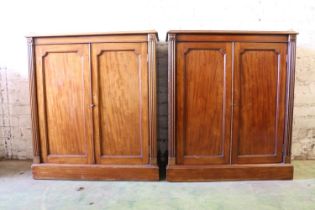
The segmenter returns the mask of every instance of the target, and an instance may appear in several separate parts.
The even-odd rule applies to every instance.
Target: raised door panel
[[[177,60],[176,67],[176,140],[177,150],[176,160],[177,164],[222,164],[230,162],[230,111],[231,95],[232,43],[199,43],[187,42],[185,43],[178,43],[176,53]]]
[[[93,162],[93,152],[91,125],[91,111],[89,106],[91,102],[90,87],[90,77],[88,45],[41,45],[35,47],[37,86],[39,121],[39,127],[41,151],[42,159],[44,163],[89,163]]]
[[[276,163],[282,161],[282,154],[284,135],[285,94],[286,66],[286,56],[287,48],[285,43],[236,43],[235,50],[234,96],[233,109],[234,116],[233,123],[233,154],[232,163]]]
[[[94,118],[96,159],[97,163],[106,164],[144,164],[148,163],[148,149],[149,145],[148,120],[148,79],[147,56],[147,43],[104,43],[102,44],[92,44],[92,62],[93,76],[92,80],[93,88]]]

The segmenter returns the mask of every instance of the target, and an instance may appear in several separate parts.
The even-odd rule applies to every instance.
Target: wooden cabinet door
[[[286,56],[287,48],[285,43],[236,43],[235,48],[234,82],[233,121],[233,154],[232,163],[276,163],[282,161],[282,154],[284,135],[285,94],[286,76]]]
[[[177,44],[176,57],[177,57],[176,70],[176,154],[176,160],[177,164],[220,164],[229,163],[230,159],[230,117],[231,95],[232,43],[198,42],[183,42]]]
[[[77,44],[71,45],[39,45],[35,47],[36,67],[37,90],[38,102],[39,124],[40,141],[42,160],[45,163],[69,163],[73,164],[78,163],[93,163],[92,126],[90,104],[91,104],[90,83],[89,52],[88,45]]]
[[[92,70],[93,102],[95,106],[93,110],[94,121],[96,162],[102,164],[148,164],[148,146],[149,142],[148,123],[148,78],[147,55],[147,43],[99,43],[97,44],[92,44]]]

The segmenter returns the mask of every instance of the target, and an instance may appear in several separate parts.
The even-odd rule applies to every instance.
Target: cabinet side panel
[[[31,111],[32,127],[32,133],[33,153],[33,163],[39,163],[41,162],[40,155],[40,141],[39,134],[38,113],[37,98],[37,94],[36,90],[37,90],[35,64],[36,63],[35,54],[34,39],[32,38],[27,38],[28,48],[28,54],[29,74],[29,82],[30,102]]]
[[[292,133],[293,115],[294,99],[295,73],[296,53],[296,35],[290,35],[289,38],[288,48],[287,77],[287,88],[286,92],[287,96],[286,107],[286,116],[285,127],[286,125],[285,144],[286,150],[284,153],[284,159],[285,163],[290,163],[291,161]]]

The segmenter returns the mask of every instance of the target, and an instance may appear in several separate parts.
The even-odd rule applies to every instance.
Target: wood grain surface
[[[262,43],[237,43],[235,49],[234,99],[233,142],[233,162],[240,163],[269,163],[282,162],[282,155],[284,131],[285,95],[286,75],[286,53],[287,49],[286,44]]]
[[[44,162],[61,163],[87,163],[93,161],[92,151],[91,120],[89,105],[90,103],[90,95],[89,88],[90,78],[88,58],[88,45],[51,45],[49,46],[36,46],[36,56],[37,90],[38,99],[40,134],[41,135],[42,157]]]
[[[108,164],[118,163],[123,164],[148,163],[148,104],[147,55],[147,44],[143,44],[123,43],[125,44],[107,43],[102,44],[92,44],[93,88],[93,102],[95,106],[94,113],[95,145],[97,158],[97,162]]]
[[[229,162],[230,116],[231,86],[231,43],[179,43],[177,46],[177,54],[178,58],[177,63],[177,105],[176,109],[177,113],[177,162],[180,164],[206,164],[225,163]]]

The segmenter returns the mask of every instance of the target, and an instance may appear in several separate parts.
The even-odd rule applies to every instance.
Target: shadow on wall
[[[0,158],[13,159],[32,159],[32,151],[31,127],[29,101],[28,82],[27,76],[23,76],[6,68],[0,68],[0,139]],[[295,159],[315,159],[315,51],[304,48],[297,48],[297,58],[295,92],[294,122],[293,129],[293,138],[292,157]],[[168,98],[167,94],[168,90],[167,85],[168,70],[167,61],[168,49],[166,41],[157,43],[157,70],[158,130],[158,161],[162,169],[167,164],[168,124],[167,125],[168,117]]]
[[[157,92],[158,114],[158,131],[157,129],[158,137],[157,135],[158,141],[158,163],[161,170],[165,170],[165,166],[167,165],[167,154],[168,140],[167,142],[168,136],[168,46],[166,42],[159,42],[157,45],[157,88],[158,94]],[[166,174],[165,171],[160,171],[160,175],[164,176]]]

